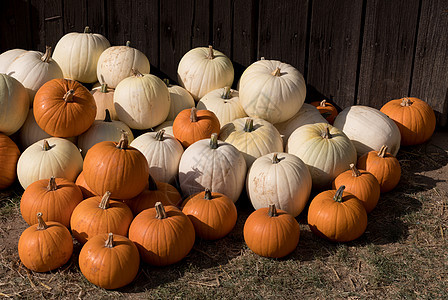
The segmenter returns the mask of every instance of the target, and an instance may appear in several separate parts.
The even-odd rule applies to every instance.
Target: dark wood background
[[[45,45],[54,46],[65,33],[82,30],[87,24],[94,32],[104,34],[113,45],[120,45],[130,40],[132,46],[144,52],[150,60],[152,67],[151,73],[168,78],[175,82],[178,62],[187,51],[194,47],[212,45],[227,55],[234,62],[237,80],[245,68],[261,57],[280,60],[296,67],[304,76],[308,85],[308,101],[317,100],[323,97],[331,100],[341,108],[356,104],[368,105],[378,108],[387,101],[405,96],[416,96],[426,101],[435,109],[439,126],[447,126],[448,84],[448,0],[252,0],[125,0],[0,0],[0,51],[16,48],[44,51]]]

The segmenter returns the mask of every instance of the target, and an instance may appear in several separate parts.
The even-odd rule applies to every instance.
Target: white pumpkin
[[[187,148],[181,158],[179,166],[179,182],[184,197],[200,192],[207,188],[215,192],[221,193],[227,196],[235,202],[238,200],[243,188],[247,169],[244,158],[238,149],[230,144],[217,140],[217,135],[213,133],[211,139],[206,139],[200,140],[194,143]]]
[[[6,51],[1,54],[0,55],[0,73],[6,73],[9,66],[15,59],[24,53],[28,51],[27,50],[21,49],[13,49]]]
[[[180,159],[184,151],[182,146],[179,141],[172,136],[168,135],[164,135],[164,131],[163,129],[157,132],[147,132],[137,137],[130,145],[143,153],[148,162],[150,175],[158,182],[175,183],[177,178]]]
[[[174,137],[173,130],[173,120],[169,121],[166,121],[154,128],[154,131],[157,132],[161,130],[162,128],[164,131],[164,135],[170,135]]]
[[[307,166],[301,159],[294,155],[286,153],[272,153],[263,156],[256,159],[249,170],[247,175],[246,186],[247,193],[255,210],[260,208],[267,207],[271,204],[275,204],[276,208],[284,210],[295,217],[299,215],[303,210],[308,201],[312,186],[312,179]]]
[[[47,139],[38,141],[30,146],[23,152],[19,158],[17,166],[17,175],[21,186],[25,189],[32,183],[41,179],[47,179],[52,176],[65,178],[74,182],[81,171],[83,166],[83,160],[78,148],[71,142],[62,138],[53,137]]]
[[[93,83],[97,81],[97,74],[96,72],[98,60],[103,51],[110,47],[110,43],[103,35],[91,33],[89,27],[85,27],[84,33],[73,32],[65,34],[57,43],[53,53],[53,58],[59,65],[63,72],[64,78],[75,80],[85,83]]]
[[[105,118],[102,120],[95,120],[89,129],[78,137],[77,145],[80,150],[83,157],[86,155],[88,150],[97,143],[104,141],[113,141],[118,143],[121,138],[123,132],[126,132],[129,143],[134,140],[133,134],[130,128],[124,123],[116,120],[112,120],[110,116],[108,109],[105,113]]]
[[[0,132],[10,135],[18,131],[25,121],[26,120],[29,108],[29,97],[27,92],[23,85],[19,81],[12,77],[5,74],[0,74]]]
[[[276,60],[259,60],[248,67],[243,73],[240,79],[239,86],[239,94],[241,103],[247,115],[253,117],[258,117],[266,120],[274,124],[286,121],[294,116],[300,109],[304,102],[306,94],[306,87],[304,79],[302,75],[297,69],[290,65]]]
[[[293,131],[302,126],[307,124],[322,123],[329,123],[320,113],[315,106],[307,103],[304,103],[299,111],[290,119],[284,122],[278,123],[274,125],[281,135],[283,140],[284,147],[286,147],[287,141]]]
[[[177,73],[179,84],[191,93],[196,102],[197,101],[210,91],[227,86],[231,86],[234,79],[234,69],[232,63],[228,57],[220,51],[216,50],[210,46],[208,47],[198,47],[190,50],[182,57],[179,63]]]
[[[246,117],[247,118],[240,118],[226,124],[221,130],[218,138],[223,141],[231,144],[237,148],[244,156],[248,169],[258,157],[274,152],[283,152],[283,143],[280,134],[273,125],[263,119]]]
[[[106,84],[111,88],[116,88],[120,81],[132,75],[132,69],[136,69],[145,74],[149,74],[150,70],[150,64],[146,55],[137,49],[130,47],[129,40],[125,46],[116,46],[110,47],[103,51],[98,60],[97,67],[97,77],[100,84]]]
[[[173,121],[178,114],[180,112],[185,109],[189,109],[190,108],[195,107],[195,102],[193,98],[189,92],[185,89],[177,85],[173,85],[169,84],[168,80],[164,80],[168,88],[169,93],[171,102],[170,110],[166,121]]]
[[[156,76],[149,74],[142,74],[134,69],[134,74],[120,82],[115,90],[114,97],[114,105],[119,119],[133,129],[149,129],[162,123],[167,118],[170,108],[170,99],[168,89],[164,82]]]
[[[97,111],[96,115],[95,120],[104,120],[106,116],[105,111],[109,110],[111,120],[119,120],[115,108],[113,100],[114,94],[114,89],[109,88],[106,83],[98,87],[92,88],[91,93],[93,96],[97,107]]]
[[[378,151],[383,145],[387,145],[390,153],[395,156],[399,151],[401,139],[401,135],[398,126],[386,115],[380,111],[372,107],[358,105],[354,105],[346,108],[338,114],[333,125],[343,131],[351,140],[355,146],[359,157],[370,151]]]
[[[247,117],[247,116],[239,100],[239,92],[236,90],[230,89],[230,87],[224,87],[212,91],[203,96],[197,104],[197,109],[202,110],[208,110],[212,111],[216,115],[220,122],[221,127],[230,122],[236,119],[240,118]]]
[[[313,124],[304,125],[298,128],[293,132],[288,140],[287,147],[287,152],[297,156],[308,166],[313,182],[313,189],[321,190],[330,187],[330,184],[336,176],[348,169],[351,163],[356,164],[357,159],[356,150],[349,138],[340,130],[326,123],[317,123]]]

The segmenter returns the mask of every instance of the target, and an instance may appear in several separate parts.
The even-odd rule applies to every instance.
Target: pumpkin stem
[[[190,121],[193,122],[197,122],[197,110],[194,106],[193,108],[192,106],[190,116]]]
[[[169,79],[165,78],[164,77],[163,82],[167,85],[165,86],[170,87],[170,83]]]
[[[106,83],[103,83],[101,86],[100,92],[101,91],[103,93],[107,93],[108,91],[108,89],[106,88],[108,88]]]
[[[66,102],[72,102],[73,97],[75,92],[73,89],[69,89],[71,90],[68,90],[66,94],[63,96],[63,100]]]
[[[277,217],[278,215],[277,210],[275,206],[275,204],[269,204],[268,216],[269,215],[271,217]]]
[[[224,87],[224,93],[222,95],[222,99],[230,99],[231,90],[229,86],[225,86],[227,87]]]
[[[211,60],[215,58],[213,49],[212,45],[209,45],[209,52],[207,58]]]
[[[378,156],[382,158],[384,158],[387,152],[388,148],[386,145],[383,145],[378,152]]]
[[[49,181],[49,183],[47,187],[47,191],[53,191],[57,190],[57,185],[55,179],[55,178],[56,177],[52,176]]]
[[[278,67],[271,73],[273,76],[280,77],[281,73],[281,71],[279,67]]]
[[[409,98],[405,97],[407,98],[403,98],[401,104],[399,105],[403,106],[408,107],[412,105],[412,102]]]
[[[213,149],[217,149],[218,147],[218,134],[216,133],[212,133],[210,143],[210,148]]]
[[[157,184],[156,183],[154,179],[150,174],[148,180],[149,188],[147,188],[151,191],[155,191],[158,190]]]
[[[107,109],[105,109],[105,117],[104,122],[112,122],[111,116],[110,115],[110,111]]]
[[[43,145],[42,147],[43,151],[47,151],[51,149],[51,147],[48,142],[49,141],[45,140],[43,141]]]
[[[334,200],[335,201],[340,203],[342,202],[342,198],[345,187],[344,185],[341,185],[336,192],[333,198]]]
[[[125,45],[128,47],[130,47],[130,43],[131,45],[130,41],[127,41]]]
[[[91,33],[90,27],[88,26],[86,26],[84,30],[84,33]]]
[[[156,134],[155,139],[158,141],[163,141],[164,137],[165,129],[160,129]]]
[[[42,57],[41,56],[41,61],[42,61],[46,63],[48,63],[50,61],[51,57],[51,48],[50,46],[46,46],[46,50]]]
[[[254,129],[253,120],[252,118],[248,118],[247,120],[246,118],[246,122],[243,130],[246,132],[252,132]]]
[[[109,248],[113,248],[114,247],[113,234],[114,233],[109,233],[108,235],[108,239],[106,240],[105,247]]]
[[[132,68],[131,71],[132,76],[138,77],[142,77],[144,76],[141,72],[134,68]]]
[[[109,207],[110,197],[111,193],[110,191],[106,191],[101,200],[100,205],[99,203],[99,208],[104,209],[110,208]]]
[[[161,202],[157,202],[155,205],[156,213],[156,218],[159,219],[163,219],[167,218],[167,215],[163,205]]]
[[[126,132],[122,132],[121,138],[116,147],[120,149],[127,149],[129,144],[128,137]]]
[[[265,57],[260,57],[260,60],[265,60]]]
[[[204,199],[208,200],[212,200],[212,194],[210,189],[209,188],[205,188],[205,190]]]
[[[327,125],[324,132],[322,132],[321,137],[326,139],[330,139],[332,137],[330,133],[330,129],[328,125]]]
[[[353,177],[357,177],[361,176],[361,172],[357,169],[355,165],[352,163],[351,165],[350,163],[350,168],[352,171],[352,175]]]
[[[273,155],[272,162],[274,164],[276,164],[280,162],[280,159],[278,157],[278,153],[274,153]]]
[[[321,107],[326,107],[327,106],[327,102],[325,99],[321,101],[320,104]]]
[[[48,226],[45,222],[42,217],[42,213],[41,212],[37,213],[38,224],[37,229],[38,230],[44,230],[48,228]]]

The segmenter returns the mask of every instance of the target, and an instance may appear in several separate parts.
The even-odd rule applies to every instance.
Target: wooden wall
[[[44,50],[46,44],[54,47],[63,34],[74,31],[80,32],[87,24],[95,32],[105,35],[113,45],[120,45],[130,40],[132,46],[144,52],[150,60],[154,74],[176,80],[177,65],[181,57],[193,47],[212,45],[233,59],[237,79],[246,67],[261,57],[280,60],[291,64],[304,74],[308,87],[308,102],[324,97],[333,101],[341,108],[356,104],[368,105],[378,108],[388,100],[410,95],[424,99],[435,109],[439,124],[445,126],[447,122],[448,82],[448,0],[227,0],[131,0],[127,1],[111,0],[0,0],[0,51],[16,48]]]

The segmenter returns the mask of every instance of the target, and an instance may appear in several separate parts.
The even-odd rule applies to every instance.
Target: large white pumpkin
[[[267,207],[271,204],[275,204],[276,208],[284,210],[295,217],[299,215],[303,210],[308,201],[312,186],[312,179],[307,166],[301,159],[294,155],[286,153],[271,153],[260,157],[255,160],[248,172],[246,182],[246,191],[255,210],[260,208]]]
[[[34,116],[32,107],[30,108],[26,119],[19,131],[19,139],[21,147],[23,150],[27,148],[31,145],[38,141],[46,138],[50,138],[51,136],[39,127],[36,122]]]
[[[240,79],[239,86],[239,94],[241,103],[247,115],[253,117],[258,117],[266,120],[273,124],[283,122],[293,117],[300,109],[304,102],[306,94],[306,87],[304,79],[302,75],[297,69],[290,65],[276,60],[259,60],[248,67],[243,73]]]
[[[216,50],[211,47],[200,47],[192,49],[185,54],[181,59],[179,63],[177,73],[179,84],[191,93],[196,102],[197,101],[210,91],[227,86],[231,86],[234,79],[234,69],[232,63],[228,57],[220,51]]]
[[[164,135],[166,136],[167,134],[173,136],[174,138],[173,129],[173,120],[169,120],[171,121],[166,121],[154,128],[154,131],[157,132],[161,130],[162,128],[164,131]]]
[[[377,109],[367,106],[357,105],[348,107],[339,113],[334,122],[334,126],[343,131],[351,140],[355,146],[359,157],[370,151],[378,151],[383,145],[387,145],[390,153],[395,156],[399,151],[401,139],[401,135],[398,126],[386,115]]]
[[[83,166],[83,159],[77,147],[71,142],[62,138],[54,137],[38,141],[30,146],[23,152],[19,158],[17,166],[17,175],[21,186],[25,189],[32,183],[41,179],[47,179],[53,176],[58,178],[62,177],[74,182],[81,171]]]
[[[197,109],[202,110],[208,110],[212,111],[216,115],[220,122],[221,127],[230,122],[236,119],[245,117],[247,116],[239,100],[239,92],[228,87],[224,87],[212,91],[203,96],[197,104]]]
[[[163,129],[157,132],[148,132],[137,137],[130,145],[141,151],[148,161],[150,175],[158,182],[175,183],[177,176],[181,157],[184,151],[182,146],[179,141],[170,135],[165,135]]]
[[[349,138],[340,130],[326,123],[318,123],[312,124],[304,125],[296,129],[291,135],[287,144],[287,152],[296,155],[308,166],[313,182],[313,189],[321,190],[330,187],[330,184],[336,176],[348,169],[351,163],[356,164],[357,159],[356,150]]]
[[[86,27],[83,33],[72,32],[65,35],[58,41],[54,49],[53,58],[59,65],[63,72],[64,78],[75,80],[86,83],[93,83],[97,81],[97,74],[96,72],[98,60],[103,51],[110,47],[110,43],[103,35],[91,33],[89,27]]]
[[[0,55],[0,73],[6,73],[9,66],[15,59],[24,53],[28,51],[27,50],[21,49],[13,49],[6,51],[1,54]]]
[[[120,82],[114,92],[114,103],[116,112],[119,119],[125,123],[131,128],[136,129],[149,129],[162,123],[167,118],[170,108],[170,99],[168,89],[166,85],[162,80],[155,76],[150,74],[142,74],[135,70],[134,74]]]
[[[98,60],[97,67],[97,77],[100,84],[107,84],[108,87],[112,88],[116,88],[120,81],[132,75],[132,69],[138,70],[144,74],[150,74],[150,64],[146,55],[137,49],[130,47],[129,40],[125,46],[116,46],[110,47],[103,51]]]
[[[29,95],[30,106],[31,106],[35,95],[37,91],[42,85],[51,80],[57,78],[63,78],[63,73],[56,61],[51,58],[51,47],[46,46],[46,53],[44,53],[37,51],[27,51],[15,59],[8,68],[6,73],[10,75],[22,83],[27,90]]]
[[[12,77],[5,74],[0,74],[0,132],[10,135],[18,131],[25,121],[26,120],[29,108],[29,97],[27,92],[23,85],[19,81]]]
[[[166,121],[174,121],[175,118],[182,110],[190,108],[195,107],[195,102],[193,98],[189,92],[181,86],[169,84],[168,80],[164,80],[167,85],[170,97],[171,103],[170,110]]]
[[[246,117],[247,118],[240,118],[226,124],[221,130],[219,135],[219,139],[235,146],[243,155],[245,159],[248,169],[258,157],[274,152],[283,152],[283,143],[280,134],[273,125],[263,119]]]
[[[212,133],[212,138],[200,140],[194,143],[187,148],[181,158],[179,166],[179,181],[184,197],[203,191],[206,187],[215,192],[221,193],[227,196],[235,202],[238,200],[244,185],[247,168],[244,158],[238,149],[230,144],[217,140],[217,135]]]

